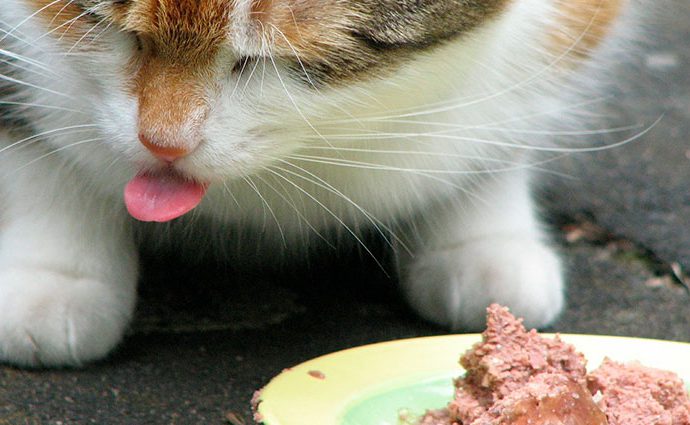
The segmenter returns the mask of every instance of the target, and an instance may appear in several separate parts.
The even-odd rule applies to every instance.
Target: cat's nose
[[[173,145],[163,144],[151,137],[143,133],[139,133],[139,139],[143,146],[151,152],[156,157],[166,162],[172,162],[185,156],[189,155],[190,151],[187,147]]]

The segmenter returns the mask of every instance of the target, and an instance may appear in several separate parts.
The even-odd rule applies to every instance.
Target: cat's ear
[[[507,6],[508,0],[461,1],[453,0],[362,0],[358,5],[361,9],[361,15],[365,17],[363,25],[357,31],[357,35],[372,44],[382,47],[394,47],[413,46],[422,47],[432,45],[470,30],[480,25],[490,19]]]

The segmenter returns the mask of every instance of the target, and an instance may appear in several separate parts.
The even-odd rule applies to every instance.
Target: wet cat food
[[[571,345],[564,342],[557,336],[553,339],[543,337],[534,330],[527,331],[520,320],[514,317],[507,308],[494,304],[488,308],[487,326],[482,339],[460,358],[460,362],[466,371],[465,375],[455,380],[455,397],[444,410],[428,412],[420,421],[421,425],[659,425],[690,425],[690,400],[682,380],[673,373],[645,367],[638,364],[622,364],[607,359],[598,369],[588,375],[584,356]]]

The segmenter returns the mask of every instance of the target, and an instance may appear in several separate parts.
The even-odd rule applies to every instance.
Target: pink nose
[[[180,158],[187,156],[190,152],[186,148],[178,146],[166,146],[153,142],[150,138],[145,135],[140,133],[139,135],[139,139],[143,146],[147,148],[153,155],[162,160],[168,162],[172,162]]]

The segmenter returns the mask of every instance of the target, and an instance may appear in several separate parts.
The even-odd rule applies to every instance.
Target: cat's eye
[[[232,73],[237,75],[241,75],[247,67],[257,60],[258,59],[248,56],[241,56],[235,63],[232,69]]]
[[[139,51],[140,52],[144,50],[144,46],[143,42],[141,38],[138,34],[134,34],[134,32],[132,35],[135,41],[135,44],[138,52]]]

